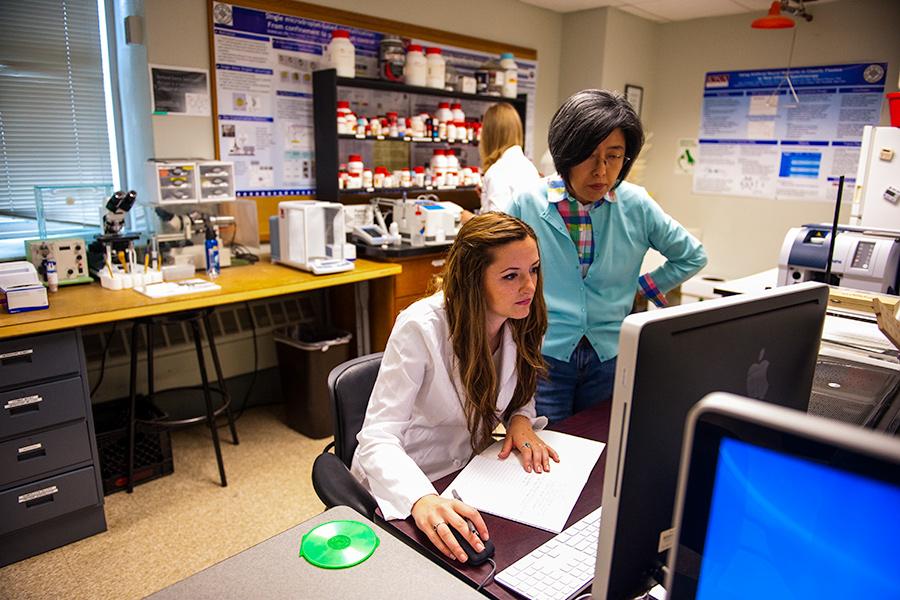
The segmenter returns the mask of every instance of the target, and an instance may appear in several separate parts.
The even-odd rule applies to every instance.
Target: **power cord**
[[[105,372],[105,367],[109,348],[113,337],[117,329],[118,321],[114,321],[112,328],[107,336],[104,346],[101,361],[99,378],[97,382],[90,392],[90,396],[93,398],[103,381]]]
[[[487,560],[492,566],[491,570],[484,580],[480,583],[476,589],[476,591],[481,591],[484,586],[492,582],[497,568],[496,564],[494,560],[489,558]]]

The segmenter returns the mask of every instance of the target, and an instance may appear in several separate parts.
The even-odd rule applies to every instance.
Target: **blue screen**
[[[797,599],[900,598],[900,569],[897,565],[896,552],[900,534],[900,488],[724,437],[720,445],[697,595],[698,600],[741,599]]]

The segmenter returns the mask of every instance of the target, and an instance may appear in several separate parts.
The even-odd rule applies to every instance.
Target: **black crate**
[[[93,410],[104,495],[108,495],[127,488],[128,444],[128,398],[95,405]],[[136,485],[170,474],[174,471],[171,443],[169,431],[152,429],[145,426],[138,425],[136,429],[134,483]],[[139,398],[136,406],[137,418],[142,419],[164,418],[166,414],[146,399]]]

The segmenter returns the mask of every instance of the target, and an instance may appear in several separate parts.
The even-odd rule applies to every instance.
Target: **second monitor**
[[[625,318],[621,332],[603,490],[603,511],[598,546],[593,598],[630,598],[665,561],[663,554],[669,544],[683,430],[687,413],[703,396],[714,391],[724,391],[759,399],[807,412],[829,288],[814,282],[634,315]]]

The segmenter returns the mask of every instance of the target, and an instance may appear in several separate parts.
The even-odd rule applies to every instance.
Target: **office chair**
[[[340,505],[350,507],[374,521],[377,504],[374,498],[356,479],[349,471],[357,444],[356,436],[363,424],[368,403],[380,368],[382,353],[375,353],[344,362],[333,369],[328,376],[329,395],[331,400],[334,426],[334,442],[328,444],[314,462],[312,470],[312,483],[317,496],[329,508]]]

